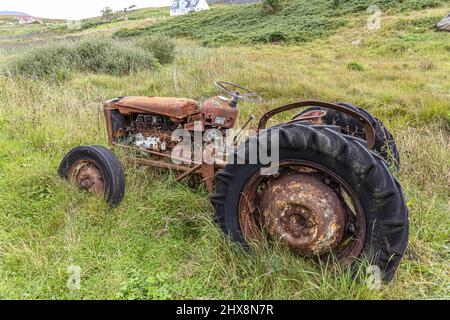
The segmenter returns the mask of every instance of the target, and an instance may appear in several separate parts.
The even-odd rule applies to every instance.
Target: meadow
[[[201,39],[177,37],[175,59],[156,68],[144,68],[116,74],[102,71],[72,68],[61,78],[11,72],[11,66],[40,49],[55,45],[76,46],[79,42],[70,38],[93,36],[91,29],[68,32],[29,32],[25,42],[20,30],[0,38],[0,238],[0,299],[330,299],[450,299],[449,253],[450,198],[450,34],[435,30],[434,23],[449,12],[450,7],[445,4],[383,13],[381,30],[369,30],[366,25],[368,16],[363,10],[349,13],[338,30],[315,36],[302,43],[261,43],[205,46]],[[300,258],[280,248],[245,250],[227,240],[212,221],[213,211],[205,188],[194,190],[185,184],[177,184],[171,172],[155,171],[125,163],[127,184],[124,203],[112,210],[100,199],[87,195],[59,178],[56,172],[60,161],[71,147],[86,144],[108,144],[101,101],[123,95],[147,95],[189,97],[201,101],[217,93],[213,84],[216,79],[234,82],[250,88],[263,96],[264,104],[240,104],[239,123],[243,124],[251,113],[258,117],[268,110],[286,103],[306,99],[350,102],[369,110],[384,121],[397,140],[401,159],[401,170],[398,176],[407,200],[410,218],[410,237],[409,246],[393,282],[373,291],[366,285],[363,271],[354,279],[350,273],[334,274],[307,258]],[[95,27],[97,33],[119,46],[128,40],[137,45],[143,34],[124,40],[112,35],[118,31],[114,21],[110,29],[105,25]],[[81,278],[79,290],[70,290],[67,285],[74,266],[79,267]],[[154,24],[154,28],[164,28],[179,22],[169,19]],[[124,23],[141,31],[141,26],[135,24],[146,15]],[[193,19],[202,19],[204,13],[192,14]]]

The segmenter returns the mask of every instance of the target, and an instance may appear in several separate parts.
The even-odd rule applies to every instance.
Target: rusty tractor
[[[121,164],[111,149],[124,149],[127,159],[146,166],[169,169],[177,173],[176,181],[201,177],[211,195],[211,201],[215,210],[215,222],[231,240],[246,245],[266,239],[279,242],[294,253],[336,263],[343,268],[350,268],[363,258],[379,268],[385,281],[391,280],[406,249],[408,238],[408,214],[401,187],[392,173],[399,169],[399,157],[394,138],[381,121],[365,110],[346,103],[329,103],[318,101],[301,101],[279,107],[264,114],[256,127],[247,128],[254,117],[250,118],[230,142],[220,138],[236,126],[239,101],[262,102],[262,97],[243,86],[218,81],[216,85],[223,95],[214,96],[201,103],[190,99],[151,97],[120,97],[104,102],[104,111],[110,149],[99,146],[81,146],[70,151],[62,161],[59,170],[60,176],[75,183],[81,188],[103,196],[111,206],[117,206],[123,200],[125,189],[125,177]],[[278,114],[298,109],[304,110],[288,121],[266,128],[269,121]],[[207,151],[214,161],[191,161],[198,146],[203,153]],[[245,142],[237,143],[245,127],[249,134]],[[277,158],[268,162],[266,155],[277,153]],[[216,145],[228,145],[233,147],[221,149]],[[274,172],[265,169],[276,167]],[[194,138],[200,134],[200,142]]]

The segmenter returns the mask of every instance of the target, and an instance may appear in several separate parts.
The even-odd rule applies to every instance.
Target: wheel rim
[[[364,213],[361,204],[350,186],[339,176],[330,170],[316,163],[306,161],[291,160],[280,162],[278,174],[269,177],[260,175],[260,169],[252,176],[242,190],[239,205],[239,221],[242,233],[247,242],[261,241],[265,234],[271,239],[277,239],[295,253],[308,256],[317,256],[321,258],[336,257],[328,260],[332,263],[337,260],[342,267],[346,268],[362,253],[366,233]]]
[[[69,171],[69,176],[71,181],[75,183],[79,188],[87,191],[94,194],[103,195],[105,194],[105,183],[104,178],[98,166],[94,161],[90,160],[79,160],[74,163],[71,167]]]

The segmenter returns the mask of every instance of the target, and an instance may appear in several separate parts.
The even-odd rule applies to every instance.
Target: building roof
[[[200,0],[174,0],[173,5],[172,3],[171,9],[178,9],[191,8],[195,8],[199,4]]]
[[[38,18],[30,16],[17,16],[16,19],[20,21],[27,22],[34,22],[36,21],[41,22],[42,20]]]

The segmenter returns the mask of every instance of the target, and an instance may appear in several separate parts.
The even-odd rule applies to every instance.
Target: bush
[[[115,32],[113,36],[115,37],[122,38],[133,37],[141,35],[144,33],[144,30],[140,29],[129,29],[123,28],[125,29],[121,29]]]
[[[394,25],[394,29],[402,32],[417,33],[424,33],[430,31],[440,31],[437,27],[437,23],[441,20],[442,16],[434,16],[430,17],[424,17],[412,19],[403,19],[399,21]]]
[[[274,32],[269,32],[264,34],[260,34],[252,38],[252,41],[255,42],[277,43],[280,42],[287,42],[289,38],[289,35],[284,32],[280,31],[272,31]]]
[[[261,4],[264,11],[268,13],[274,13],[280,11],[283,7],[283,0],[263,0]]]
[[[84,30],[92,28],[109,23],[109,21],[102,21],[100,20],[96,21],[84,20],[83,22],[82,20],[81,30]]]
[[[144,69],[153,69],[159,65],[154,56],[150,53],[135,47],[132,47],[108,40],[88,39],[80,42],[75,46],[76,56],[76,64],[78,70],[99,73],[104,73],[116,75],[125,74]]]
[[[364,71],[364,67],[361,63],[355,62],[351,62],[347,64],[347,69],[353,71]]]
[[[8,67],[11,73],[42,78],[51,78],[55,80],[63,80],[69,77],[70,73],[74,71],[84,72],[103,73],[117,75],[128,74],[135,71],[146,69],[154,69],[159,67],[159,63],[152,53],[139,48],[126,45],[108,40],[93,38],[74,43],[55,44],[32,49],[24,55],[10,63]]]
[[[175,52],[176,46],[174,42],[169,38],[165,36],[161,35],[154,35],[156,36],[151,36],[143,38],[138,41],[138,46],[142,49],[153,54],[155,58],[160,62],[158,63],[164,64],[171,63],[175,58]]]
[[[46,47],[38,47],[33,49],[9,65],[9,69],[11,72],[27,76],[34,76],[39,78],[50,77],[54,77],[59,80],[67,78],[67,77],[71,70],[71,64],[77,59],[72,44],[59,44]]]

